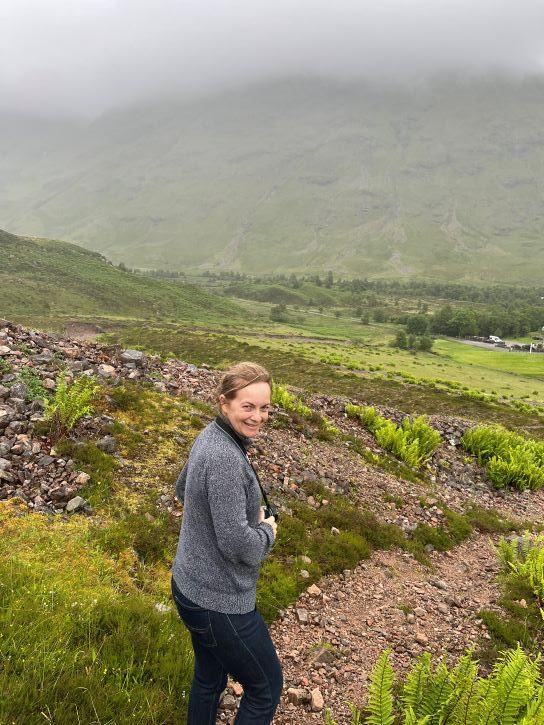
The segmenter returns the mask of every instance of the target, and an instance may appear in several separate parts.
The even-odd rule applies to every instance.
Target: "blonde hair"
[[[223,395],[227,400],[231,400],[236,396],[237,392],[254,383],[259,382],[263,382],[268,383],[272,391],[272,378],[269,372],[261,366],[255,363],[245,361],[237,364],[228,369],[221,377],[216,394],[218,404],[220,396]]]

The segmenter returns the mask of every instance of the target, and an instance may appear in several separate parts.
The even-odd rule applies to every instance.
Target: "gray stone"
[[[237,701],[235,697],[229,693],[228,693],[223,696],[221,703],[221,708],[231,711],[235,710],[237,706]]]
[[[107,435],[100,439],[96,444],[98,448],[107,453],[113,453],[117,451],[118,445],[116,440],[113,436]]]
[[[23,398],[12,396],[9,400],[10,404],[15,410],[18,413],[24,413],[26,410],[26,406],[25,401]]]
[[[330,664],[336,661],[336,654],[332,649],[325,647],[319,647],[310,657],[310,662],[315,663],[319,663]]]
[[[300,706],[310,702],[311,696],[306,691],[301,688],[292,688],[292,687],[287,690],[287,696],[288,702],[292,703],[298,706]]]
[[[123,350],[120,356],[120,359],[124,364],[131,363],[141,368],[145,363],[145,356],[143,352],[136,350],[130,349],[126,349],[128,350]]]
[[[116,371],[114,367],[110,365],[104,364],[100,364],[97,369],[97,374],[104,378],[111,378],[116,375]]]
[[[49,351],[44,351],[38,354],[33,356],[32,361],[41,364],[46,364],[51,362],[54,358],[53,354]]]
[[[70,513],[81,509],[85,507],[87,503],[81,496],[77,496],[69,500],[66,506],[66,512]]]
[[[301,608],[296,608],[296,615],[299,623],[303,624],[307,624],[309,620],[308,613],[309,612],[305,609]]]
[[[314,712],[319,712],[323,710],[324,704],[324,700],[319,688],[316,688],[311,691],[311,710]]]
[[[415,641],[419,644],[423,646],[426,646],[429,642],[429,640],[427,636],[422,632],[417,632],[415,637]]]
[[[16,384],[11,386],[10,394],[10,398],[20,398],[25,401],[28,394],[28,387],[23,383],[14,383]]]

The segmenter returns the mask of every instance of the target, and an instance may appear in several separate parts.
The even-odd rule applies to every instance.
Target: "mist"
[[[147,0],[3,0],[0,9],[2,40],[0,51],[0,108],[49,115],[97,115],[110,108],[127,106],[154,96],[176,93],[201,94],[279,77],[305,76],[352,80],[360,78],[378,83],[418,83],[438,74],[450,73],[474,75],[496,72],[511,74],[541,74],[544,69],[544,4],[537,0],[479,0],[476,5],[468,0],[382,0],[370,3],[359,0],[241,0],[235,3],[227,0],[157,0],[153,4]]]

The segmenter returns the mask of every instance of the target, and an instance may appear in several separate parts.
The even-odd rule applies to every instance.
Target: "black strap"
[[[215,420],[216,424],[232,439],[241,450],[252,469],[259,485],[264,500],[267,507],[270,508],[270,504],[261,482],[258,474],[247,453],[245,445],[243,440],[226,420],[221,416],[217,416]]]

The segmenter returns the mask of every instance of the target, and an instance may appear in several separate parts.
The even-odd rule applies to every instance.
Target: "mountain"
[[[303,80],[281,81],[190,100],[171,99],[106,114],[91,122],[40,123],[37,119],[0,119],[0,212],[4,226],[18,232],[70,239],[133,267],[191,270],[231,269],[254,273],[332,270],[342,275],[376,277],[414,277],[471,282],[540,283],[544,266],[544,174],[544,82],[539,79],[514,80],[493,77],[470,81],[446,80],[414,89],[380,90],[364,84]]]
[[[232,302],[206,293],[196,287],[139,276],[112,266],[102,255],[72,244],[53,240],[21,237],[0,230],[0,317],[36,315],[93,315],[120,316],[140,319],[217,320],[235,319],[241,315],[241,310]]]

